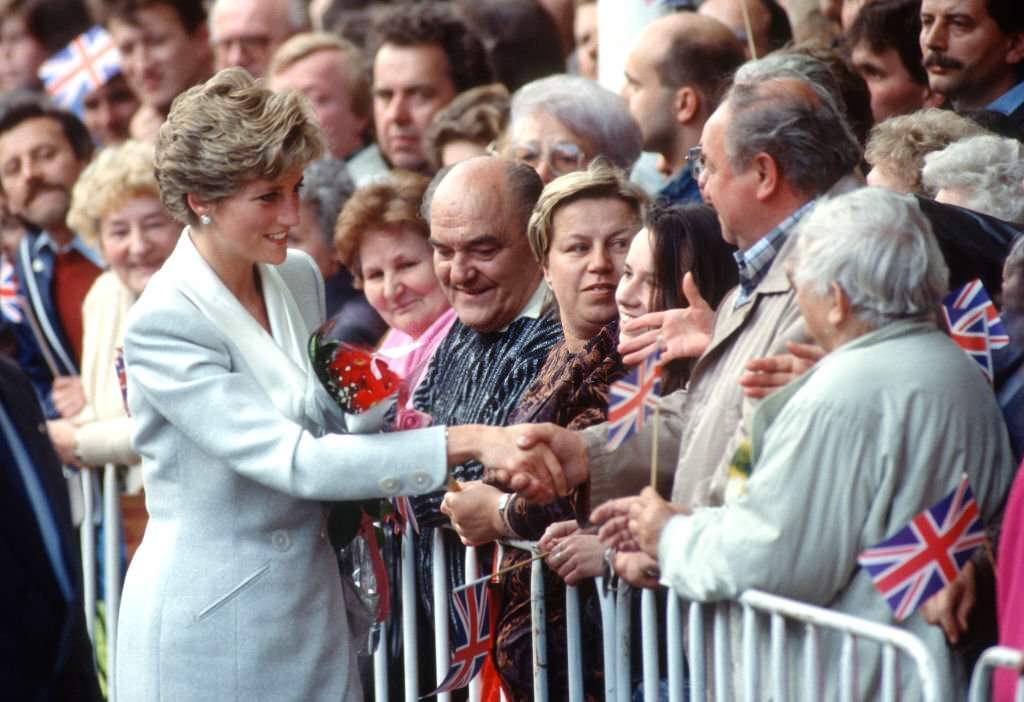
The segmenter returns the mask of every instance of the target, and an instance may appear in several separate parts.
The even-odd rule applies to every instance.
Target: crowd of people
[[[707,602],[759,589],[910,631],[927,646],[948,699],[963,699],[977,653],[997,641],[1024,650],[1024,384],[1024,14],[1014,0],[676,0],[631,37],[607,22],[606,0],[0,0],[0,463],[4,486],[6,628],[0,697],[37,700],[160,699],[364,699],[350,563],[337,557],[350,538],[331,526],[369,511],[387,533],[379,557],[397,569],[391,530],[414,520],[419,655],[433,661],[434,581],[465,584],[465,545],[474,545],[484,572],[494,572],[495,627],[483,681],[483,699],[534,699],[529,552],[500,545],[531,540],[545,561],[549,698],[568,699],[564,584],[578,585],[586,627],[601,629],[593,577]],[[988,537],[935,594],[894,612],[862,557],[967,483]],[[126,568],[112,671],[87,635],[78,531],[107,527],[84,513],[80,475],[109,464],[119,466]],[[391,412],[366,421],[337,404],[308,353],[317,331],[375,353],[402,381]],[[662,379],[658,412],[622,442],[608,408],[612,386],[656,353]],[[979,280],[990,298],[970,355],[957,340],[946,296]],[[603,697],[600,637],[584,637],[585,696]],[[862,654],[856,673],[860,699],[876,699],[882,657]],[[621,73],[610,90],[600,50],[610,36],[623,43]],[[993,699],[1011,700],[1017,674],[1001,672]],[[918,693],[909,665],[896,673],[905,697]],[[434,533],[439,533],[448,572],[434,574]],[[820,698],[844,698],[830,672]],[[420,692],[434,688],[431,665],[421,665]],[[388,516],[397,497],[409,497],[403,518]],[[840,643],[824,636],[825,656]]]

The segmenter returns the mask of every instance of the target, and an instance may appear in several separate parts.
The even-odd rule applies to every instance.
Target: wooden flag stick
[[[747,0],[740,0],[740,2],[748,44],[751,59],[758,59],[757,55],[753,32],[747,4]]]
[[[518,569],[530,564],[537,560],[546,558],[550,552],[542,552],[535,555],[528,560],[500,569],[488,575],[466,583],[452,589],[452,593],[458,592],[485,581],[492,579],[496,577]]]
[[[652,440],[651,465],[651,485],[652,489],[657,490],[657,475],[658,453],[658,429],[660,422],[660,398],[656,399],[653,419]]]

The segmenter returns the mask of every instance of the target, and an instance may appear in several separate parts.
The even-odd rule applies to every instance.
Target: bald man
[[[705,121],[714,112],[730,76],[745,59],[741,45],[730,29],[717,20],[692,13],[678,13],[659,18],[645,27],[634,44],[625,62],[625,81],[622,93],[634,118],[641,127],[644,150],[661,155],[672,177],[659,194],[659,198],[671,203],[700,202],[700,191],[687,160],[688,151],[698,144]]]
[[[756,55],[760,57],[785,45],[792,37],[791,27],[785,11],[775,0],[704,0],[697,13],[721,21],[742,41],[747,59],[751,58],[747,27],[743,14],[742,4],[746,2]]]
[[[301,20],[293,21],[289,8],[289,0],[216,0],[211,8],[209,19],[211,44],[214,50],[216,71],[233,66],[240,66],[257,78],[265,76],[272,55],[285,40],[303,28]]]

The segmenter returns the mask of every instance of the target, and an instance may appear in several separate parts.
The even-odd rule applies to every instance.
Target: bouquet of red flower
[[[365,433],[383,429],[384,419],[402,390],[401,378],[387,367],[387,363],[369,351],[335,337],[336,321],[330,320],[310,337],[308,352],[314,370],[323,386],[331,397],[346,414],[346,421],[349,431],[356,433]]]

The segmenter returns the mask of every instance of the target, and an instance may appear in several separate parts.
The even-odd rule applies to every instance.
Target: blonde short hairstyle
[[[312,115],[307,99],[297,92],[288,90],[276,93],[260,86],[243,68],[228,68],[175,98],[166,121],[160,128],[156,144],[155,169],[162,200],[169,213],[178,220],[194,225],[199,220],[186,201],[189,193],[207,202],[214,202],[233,195],[246,183],[255,180],[275,180],[288,170],[301,169],[324,153],[325,137]]]
[[[102,219],[132,197],[150,196],[160,200],[160,190],[154,172],[154,148],[152,144],[129,140],[119,145],[104,148],[80,175],[73,188],[70,207],[67,217],[67,225],[93,248],[99,248]]]
[[[966,137],[990,133],[973,121],[948,110],[936,108],[930,108],[925,110],[890,118],[872,127],[865,151],[865,159],[873,168],[877,168],[907,184],[915,194],[927,196],[921,177],[925,156],[929,153],[943,149],[950,144]]]
[[[372,100],[369,69],[365,55],[359,47],[345,39],[331,34],[308,32],[293,36],[279,46],[270,62],[268,73],[271,77],[315,53],[323,51],[334,51],[341,55],[348,78],[348,88],[350,95],[352,111],[356,116],[370,118],[372,110]]]
[[[529,220],[527,235],[535,259],[542,265],[546,263],[554,236],[553,225],[554,217],[558,209],[573,202],[585,199],[617,198],[625,202],[635,213],[638,231],[642,224],[650,200],[644,191],[629,181],[627,176],[616,168],[604,157],[598,157],[584,170],[572,172],[554,179],[544,188]]]
[[[405,227],[420,234],[425,238],[429,238],[429,227],[419,212],[430,179],[420,174],[402,171],[393,171],[386,179],[357,189],[346,203],[338,217],[335,229],[335,245],[340,262],[351,272],[357,285],[362,286],[362,275],[359,251],[371,230],[394,232]]]

